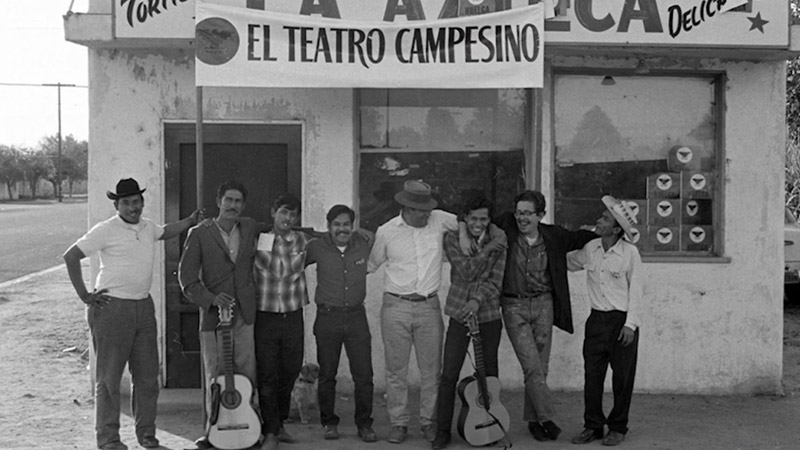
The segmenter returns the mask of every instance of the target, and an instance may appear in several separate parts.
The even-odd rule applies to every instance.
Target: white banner
[[[198,1],[196,13],[196,84],[200,86],[297,87],[466,88],[542,88],[544,51],[543,38],[543,4],[485,15],[414,23],[358,22],[261,11],[213,4]]]

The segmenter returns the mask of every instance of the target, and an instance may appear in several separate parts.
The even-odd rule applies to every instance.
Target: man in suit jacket
[[[541,192],[526,190],[513,199],[516,209],[512,216],[508,213],[498,218],[499,225],[504,229],[508,238],[507,260],[501,298],[505,328],[522,367],[525,381],[525,397],[523,417],[535,439],[541,441],[555,440],[562,430],[552,421],[555,413],[551,396],[546,380],[549,364],[553,325],[569,333],[574,332],[573,328],[567,272],[566,252],[582,248],[584,244],[596,237],[591,231],[569,231],[559,226],[539,223],[545,214],[546,201]]]
[[[217,217],[207,219],[190,229],[183,251],[179,267],[179,280],[184,294],[193,303],[200,307],[200,342],[206,380],[214,379],[223,369],[221,338],[216,332],[219,321],[219,308],[227,306],[232,308],[232,332],[234,344],[234,372],[245,376],[256,386],[256,369],[254,335],[254,324],[256,312],[256,302],[253,272],[255,241],[261,228],[254,219],[240,216],[245,206],[247,190],[240,182],[228,181],[218,187],[216,202],[219,212]],[[198,448],[211,448],[206,435],[196,441]],[[205,394],[207,411],[211,410],[210,388]]]

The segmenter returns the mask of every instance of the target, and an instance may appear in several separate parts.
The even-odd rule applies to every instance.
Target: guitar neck
[[[485,397],[484,400],[487,400],[488,390],[486,382],[486,376],[482,345],[482,341],[480,336],[479,325],[474,316],[468,321],[468,326],[472,339],[476,373],[476,377],[481,395]]]
[[[222,356],[223,362],[222,372],[225,377],[226,385],[228,387],[234,387],[234,363],[233,340],[232,332],[229,327],[225,327],[219,330],[221,337]]]

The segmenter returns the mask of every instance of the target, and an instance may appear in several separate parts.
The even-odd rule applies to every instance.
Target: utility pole
[[[62,140],[61,117],[61,87],[75,87],[75,84],[63,84],[59,82],[55,84],[43,84],[43,86],[53,86],[57,87],[58,97],[58,152],[56,172],[57,190],[56,195],[60,203],[63,200],[62,193],[61,166],[62,168]]]

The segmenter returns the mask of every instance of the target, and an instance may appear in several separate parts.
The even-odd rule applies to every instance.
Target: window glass
[[[555,221],[569,228],[590,224],[604,211],[599,199],[604,193],[629,201],[638,218],[636,243],[643,254],[709,255],[719,253],[715,248],[717,186],[717,116],[717,77],[612,76],[557,75],[555,81]]]
[[[360,226],[373,230],[400,211],[393,198],[407,179],[422,179],[430,184],[442,208],[457,213],[463,191],[470,189],[481,191],[501,210],[510,208],[513,195],[525,185],[524,171],[525,123],[527,104],[525,91],[517,89],[500,90],[418,89],[365,89],[360,92],[360,164],[359,168]]]

